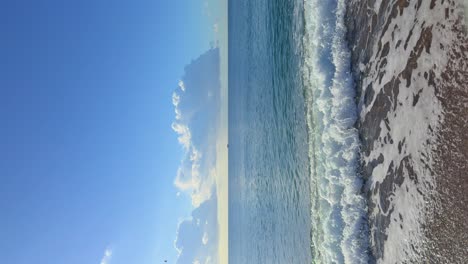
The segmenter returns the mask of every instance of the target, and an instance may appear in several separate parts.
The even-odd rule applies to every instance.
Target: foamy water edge
[[[312,251],[314,263],[369,263],[368,246],[367,209],[366,201],[361,192],[362,181],[358,174],[359,144],[358,132],[354,125],[357,118],[357,109],[355,101],[355,89],[350,70],[350,55],[345,38],[346,30],[344,19],[347,4],[342,0],[306,0],[304,6],[305,30],[303,40],[304,53],[303,76],[307,109],[307,119],[309,134],[309,155],[311,163],[311,196]]]

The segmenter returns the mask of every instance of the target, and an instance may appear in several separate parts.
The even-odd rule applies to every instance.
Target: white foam
[[[408,171],[404,171],[405,180],[401,186],[396,185],[388,206],[392,211],[391,220],[386,230],[371,230],[371,236],[376,232],[383,232],[388,236],[383,247],[384,256],[377,263],[421,263],[421,252],[427,250],[423,227],[430,216],[427,212],[432,205],[427,200],[436,183],[432,176],[433,158],[431,152],[431,144],[436,141],[435,132],[430,132],[429,125],[436,132],[443,119],[443,109],[436,96],[436,91],[432,85],[428,85],[428,80],[423,76],[433,70],[437,81],[448,60],[447,48],[455,41],[452,31],[447,29],[451,28],[459,16],[451,15],[446,19],[445,9],[456,8],[453,14],[457,14],[460,7],[448,1],[444,3],[437,1],[435,8],[430,9],[430,1],[422,1],[419,9],[413,2],[392,20],[385,34],[379,39],[382,44],[391,43],[387,59],[387,64],[380,69],[375,66],[380,63],[377,41],[373,47],[373,56],[367,66],[370,70],[363,79],[362,88],[372,83],[375,95],[379,93],[387,82],[394,78],[398,78],[401,83],[397,99],[392,108],[387,114],[387,126],[383,121],[379,124],[381,129],[380,136],[374,143],[373,149],[369,156],[362,158],[367,164],[381,155],[384,157],[384,162],[375,167],[369,181],[372,190],[377,182],[382,183],[391,164],[398,166],[405,157],[411,157],[411,167],[418,178],[417,182],[409,180]],[[408,59],[417,43],[423,29],[431,28],[432,39],[430,52],[423,51],[417,61],[417,68],[413,70],[410,87],[406,87],[406,80],[398,76],[406,67]],[[377,206],[370,212],[372,216],[382,213],[379,189],[369,197]],[[366,115],[372,110],[374,100],[367,107],[364,103],[364,92],[360,98],[361,113],[361,119],[365,119]],[[388,133],[395,143],[391,144],[385,142],[385,137]],[[413,96],[419,93],[419,101],[415,105]],[[386,21],[391,15],[390,8],[384,15]],[[395,45],[399,40],[402,45]],[[404,48],[406,40],[408,47]],[[398,148],[400,142],[402,150]]]
[[[358,132],[353,126],[357,117],[357,109],[355,103],[355,90],[350,69],[350,55],[345,41],[346,27],[344,23],[344,19],[346,8],[346,0],[306,0],[304,4],[305,15],[304,56],[303,75],[306,92],[307,114],[309,133],[309,154],[311,162],[312,236],[312,246],[314,263],[368,263],[368,235],[366,219],[367,215],[366,201],[361,194],[362,181],[357,173],[359,146]]]

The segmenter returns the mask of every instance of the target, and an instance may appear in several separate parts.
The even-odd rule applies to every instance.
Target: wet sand
[[[457,23],[451,29],[456,35],[458,40],[448,52],[452,59],[439,80],[436,80],[437,96],[442,104],[444,111],[444,120],[437,134],[438,138],[434,153],[435,159],[436,190],[434,198],[436,202],[433,212],[433,217],[427,226],[426,235],[429,241],[428,258],[435,260],[439,263],[468,263],[468,257],[468,38],[461,24]]]
[[[361,172],[366,184],[363,190],[368,196],[371,251],[377,263],[468,263],[468,40],[460,1],[436,0],[427,1],[391,0],[352,0],[349,4],[347,18],[349,46],[352,54],[352,70],[356,80],[360,118],[357,124],[362,144],[361,155]],[[416,121],[414,130],[405,118],[405,111],[420,114],[421,120]],[[420,135],[417,147],[413,146],[416,132]]]

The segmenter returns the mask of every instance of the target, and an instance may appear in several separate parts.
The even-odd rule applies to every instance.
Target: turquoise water
[[[359,142],[356,130],[353,126],[356,119],[356,107],[354,103],[354,88],[349,69],[349,57],[344,40],[345,27],[342,22],[345,8],[344,1],[318,0],[296,1],[266,0],[252,1],[238,0],[229,2],[229,263],[367,263],[366,207],[364,198],[360,195],[361,181],[357,173]]]

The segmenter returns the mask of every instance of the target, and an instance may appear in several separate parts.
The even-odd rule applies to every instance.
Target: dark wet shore
[[[406,196],[408,200],[419,196],[424,202],[419,233],[421,244],[405,245],[408,263],[468,263],[468,38],[460,6],[462,1],[433,0],[429,1],[382,0],[377,9],[374,0],[351,0],[347,11],[348,41],[352,56],[352,70],[355,77],[360,115],[358,125],[362,145],[361,154],[362,158],[361,173],[367,183],[363,190],[368,198],[371,251],[377,263],[396,263],[386,250],[390,226],[395,220],[401,227],[401,234],[415,237],[413,228],[397,211],[402,211],[401,205],[393,203],[397,194],[396,190],[411,182],[417,193]],[[420,120],[429,124],[418,132],[428,136],[417,155],[404,153],[412,133],[403,129],[397,133],[404,135],[403,140],[396,141],[392,136],[404,120],[396,115],[405,109],[401,97],[402,92],[414,95],[408,99],[414,108],[423,107],[430,110],[429,100],[435,100],[434,109],[440,105],[441,113],[433,116],[437,123],[437,129],[430,121]],[[402,68],[389,77],[389,71],[385,66],[392,63],[402,63]],[[410,23],[398,23],[398,19],[414,12],[416,16]],[[398,38],[401,27],[410,27],[409,35]],[[416,15],[442,13],[441,17],[428,15],[425,22]],[[426,89],[434,91],[433,98],[420,93]],[[375,167],[387,164],[383,174],[381,169],[376,176]],[[433,63],[427,70],[419,70],[419,65]],[[440,68],[438,61],[447,58],[447,62]],[[406,237],[401,237],[401,243],[409,243]],[[406,51],[409,56],[398,59]],[[413,34],[415,26],[421,30]],[[390,144],[395,151],[387,151]],[[390,158],[399,162],[387,162]],[[441,40],[442,35],[450,36]]]
[[[436,259],[441,263],[468,263],[468,257],[468,35],[460,23],[455,23],[451,29],[457,40],[452,48],[448,50],[448,54],[451,59],[438,80],[435,80],[437,95],[444,109],[444,121],[437,134],[437,145],[434,152],[435,160],[434,174],[437,178],[436,194],[435,198],[436,204],[432,220],[428,223],[426,235],[430,242],[428,252],[429,259]]]

